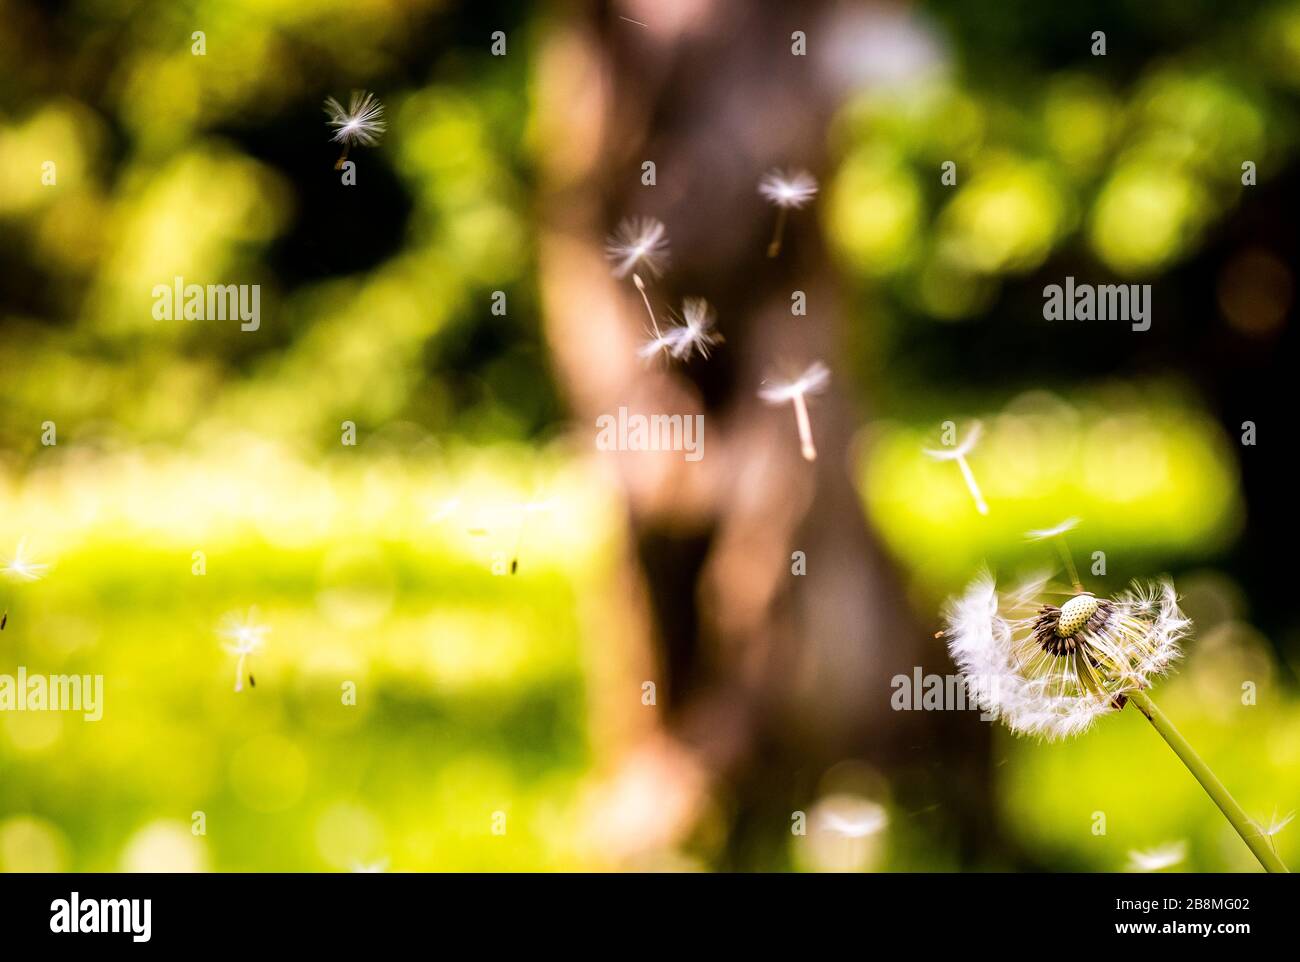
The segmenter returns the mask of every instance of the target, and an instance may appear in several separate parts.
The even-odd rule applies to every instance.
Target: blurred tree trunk
[[[870,317],[846,317],[836,277],[819,237],[817,205],[791,215],[780,257],[765,257],[775,213],[755,191],[760,175],[774,167],[806,168],[825,180],[827,124],[837,103],[813,58],[792,55],[791,31],[826,27],[823,4],[656,2],[591,12],[550,30],[538,61],[537,107],[544,203],[540,261],[545,330],[559,382],[577,419],[579,441],[594,444],[597,417],[626,405],[632,413],[705,413],[704,457],[692,464],[679,452],[596,453],[626,495],[629,555],[614,582],[623,594],[604,600],[621,614],[601,630],[623,667],[599,674],[592,705],[602,732],[620,732],[608,748],[619,755],[594,815],[604,850],[616,856],[668,848],[688,838],[714,798],[738,797],[730,860],[739,868],[787,844],[791,812],[813,804],[823,770],[853,757],[922,784],[906,801],[943,808],[942,785],[961,799],[938,820],[987,830],[985,733],[969,713],[892,712],[890,678],[921,665],[933,673],[953,670],[930,636],[935,626],[914,624],[895,574],[865,520],[854,484],[852,437],[864,417],[843,359],[847,323],[870,325]],[[641,362],[635,354],[648,322],[633,284],[612,278],[602,250],[605,237],[627,216],[656,216],[668,226],[672,264],[649,292],[659,316],[686,296],[704,296],[717,307],[725,341],[710,358],[672,367]],[[830,391],[810,404],[819,460],[802,460],[791,406],[768,408],[755,395],[761,380],[787,364],[796,370],[823,358],[834,371]],[[641,705],[641,681],[656,681],[656,707]],[[807,294],[808,316],[791,315],[792,292]],[[806,554],[807,574],[791,573],[795,550]],[[656,185],[641,183],[645,161],[655,163]]]

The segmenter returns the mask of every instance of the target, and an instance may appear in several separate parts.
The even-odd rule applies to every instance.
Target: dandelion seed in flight
[[[621,280],[637,269],[643,270],[653,277],[660,276],[669,259],[669,246],[665,224],[652,217],[635,217],[622,220],[614,233],[607,240],[605,250],[606,255],[613,265],[613,275]]]
[[[716,313],[708,301],[702,298],[686,298],[683,302],[682,323],[654,332],[637,353],[643,358],[651,358],[662,352],[676,359],[687,360],[696,351],[706,360],[709,356],[709,349],[724,339],[715,332]]]
[[[1077,527],[1080,522],[1079,518],[1071,517],[1049,528],[1033,530],[1026,533],[1026,538],[1031,541],[1041,541],[1062,536]]]
[[[218,634],[229,640],[221,646],[227,651],[237,656],[234,691],[241,692],[246,671],[247,659],[264,646],[264,636],[272,630],[267,626],[258,624],[256,620],[256,609],[251,609],[246,616],[228,615],[224,620]],[[256,687],[250,670],[247,674],[251,686]]]
[[[950,448],[934,449],[922,449],[926,455],[937,460],[952,460],[957,462],[964,481],[979,513],[985,516],[990,512],[967,461],[967,456],[976,445],[982,434],[982,424],[976,420],[971,426],[964,441]]]
[[[0,572],[15,581],[32,582],[41,579],[50,568],[49,564],[36,562],[27,555],[25,541],[21,541],[18,545],[13,555],[7,563],[0,567]]]
[[[1271,850],[1276,854],[1276,844],[1275,839],[1291,822],[1296,814],[1294,810],[1283,817],[1279,817],[1275,808],[1272,818],[1267,826],[1259,825],[1260,832],[1267,841]]]
[[[354,90],[346,110],[333,96],[326,99],[324,108],[329,118],[328,124],[336,129],[332,141],[343,144],[343,151],[335,165],[336,170],[341,169],[352,145],[370,147],[376,145],[387,126],[384,116],[384,105],[371,93]]]
[[[706,299],[693,297],[683,300],[682,323],[675,329],[679,332],[672,353],[677,359],[687,359],[696,351],[706,360],[709,356],[709,349],[723,339],[715,332],[716,312]]]
[[[811,201],[818,191],[818,181],[807,171],[795,171],[787,174],[779,170],[774,170],[761,177],[757,190],[770,203],[777,207],[777,218],[772,239],[767,250],[767,256],[772,259],[780,253],[788,211],[801,209]]]
[[[830,370],[820,361],[815,361],[795,380],[766,382],[758,391],[758,395],[764,402],[774,405],[790,402],[794,407],[804,460],[812,461],[817,459],[806,402],[807,396],[823,392],[829,384]]]
[[[1291,822],[1295,817],[1295,810],[1280,818],[1275,810],[1272,818],[1268,826],[1263,829],[1263,834],[1271,839],[1281,833]]]
[[[1160,871],[1183,862],[1186,856],[1187,846],[1185,841],[1177,841],[1146,850],[1129,850],[1129,871],[1150,873]]]
[[[430,515],[429,519],[430,523],[437,524],[444,522],[458,511],[461,505],[461,499],[457,496],[444,501],[438,506],[437,510]]]
[[[644,270],[653,277],[658,277],[668,259],[668,244],[666,228],[658,219],[648,218],[628,218],[621,221],[615,233],[607,239],[605,253],[613,265],[612,275],[621,279],[630,273],[647,312],[653,337],[659,339],[661,332],[643,280],[637,269]]]
[[[818,820],[822,829],[849,838],[863,838],[877,833],[886,827],[888,820],[886,810],[878,804],[866,799],[847,797],[834,797],[818,810]]]
[[[1062,556],[1076,593],[1080,593],[1084,590],[1067,543],[1065,535],[1080,524],[1079,518],[1069,518],[1050,528],[1029,531],[1025,534],[1028,541],[1035,541],[1054,540]]]

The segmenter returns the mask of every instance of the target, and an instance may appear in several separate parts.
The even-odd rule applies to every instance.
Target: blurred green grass
[[[510,494],[495,469],[490,482],[464,477],[464,505],[444,518],[405,510],[419,493],[419,480],[343,467],[317,479],[340,497],[386,501],[387,512],[369,512],[371,525],[339,524],[298,545],[231,534],[209,516],[205,533],[143,531],[132,525],[124,501],[141,497],[158,505],[170,495],[124,482],[106,465],[96,486],[98,524],[75,524],[75,545],[65,544],[44,581],[4,585],[11,621],[3,636],[6,672],[23,663],[30,673],[103,673],[105,717],[90,723],[75,714],[7,712],[0,716],[0,839],[14,818],[38,818],[61,852],[52,863],[12,838],[4,869],[119,870],[129,838],[159,823],[178,829],[164,839],[158,864],[199,864],[218,870],[321,870],[387,860],[391,869],[542,869],[572,865],[572,832],[556,831],[587,763],[584,680],[578,656],[577,572],[589,570],[603,549],[589,521],[600,502],[562,475],[549,487],[554,509],[530,515],[515,576],[495,574],[517,539]],[[234,657],[222,650],[217,630],[224,615],[256,606],[258,621],[271,627],[264,650],[251,659],[257,687],[233,692]],[[481,536],[466,531],[482,517],[501,518]],[[191,815],[206,813],[206,835],[190,835]],[[192,550],[205,550],[206,575],[194,575]],[[343,705],[343,683],[356,683],[356,706]],[[492,836],[492,815],[507,816],[506,835]],[[287,486],[262,495],[290,503],[295,489]]]

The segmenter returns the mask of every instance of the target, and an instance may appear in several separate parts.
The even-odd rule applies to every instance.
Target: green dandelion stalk
[[[1216,804],[1267,872],[1288,874],[1289,870],[1276,853],[1258,824],[1249,816],[1170,720],[1151,699],[1145,691],[1134,691],[1127,694],[1131,703],[1146,717]]]

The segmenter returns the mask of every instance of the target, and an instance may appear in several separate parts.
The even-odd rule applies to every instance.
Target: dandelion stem
[[[1062,556],[1076,593],[1082,593],[1084,589],[1071,555],[1067,542],[1063,534],[1058,534],[1054,539]]]
[[[801,442],[802,454],[806,461],[815,461],[817,454],[812,435],[810,421],[803,392],[794,393],[792,400],[794,406],[798,430]]]
[[[768,246],[767,253],[767,258],[775,258],[780,252],[787,215],[787,208],[783,206],[778,207],[773,236]]]
[[[1246,813],[1168,718],[1154,703],[1144,691],[1139,690],[1129,693],[1129,700],[1151,723],[1223,813],[1267,872],[1288,874],[1289,870],[1268,844],[1261,827]]]
[[[654,337],[658,340],[661,336],[653,310],[647,295],[644,283],[638,274],[633,273],[633,277],[634,283],[638,290],[642,298],[650,318]]]
[[[988,515],[989,511],[988,506],[983,497],[964,455],[959,455],[956,459],[966,484],[978,511],[982,515]]]
[[[335,171],[342,169],[348,155],[350,144],[345,143],[341,154],[334,166]]]

